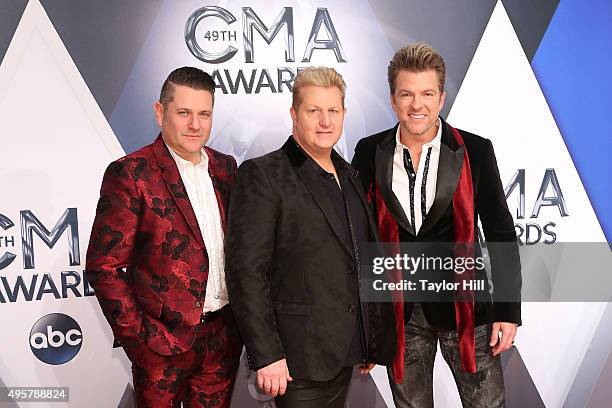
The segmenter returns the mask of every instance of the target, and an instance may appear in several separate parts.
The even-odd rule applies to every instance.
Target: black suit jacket
[[[453,208],[452,201],[464,159],[464,147],[458,145],[447,123],[441,119],[442,132],[435,200],[419,231],[416,235],[399,201],[392,190],[392,173],[396,134],[399,124],[392,128],[360,140],[356,147],[352,163],[358,171],[367,191],[377,182],[384,200],[398,226],[400,242],[454,242]],[[504,288],[505,293],[516,293],[519,297],[521,284],[520,263],[514,223],[508,208],[492,145],[489,140],[459,129],[470,161],[474,195],[475,220],[480,219],[486,241],[490,243],[515,243],[488,246],[491,263],[491,273],[494,287]],[[477,302],[475,306],[475,325],[498,321],[521,324],[520,302]],[[454,303],[422,303],[423,310],[428,322],[433,326],[446,329],[456,329]],[[406,320],[411,316],[412,304],[406,303]],[[475,237],[479,236],[475,225]]]
[[[321,176],[291,136],[281,149],[244,163],[239,168],[228,216],[228,233],[226,239],[226,277],[230,302],[246,347],[250,368],[258,369],[283,358],[287,359],[289,371],[293,378],[321,381],[332,379],[342,367],[354,333],[359,301],[353,250],[344,238],[342,227],[330,199],[321,185]],[[369,361],[390,365],[395,349],[395,338],[383,335],[393,328],[392,304],[379,303],[363,308],[368,332],[367,356]],[[369,228],[372,241],[376,241],[376,227],[362,186],[355,171],[337,153],[333,152],[334,165],[348,166],[350,181],[355,187],[368,214]]]

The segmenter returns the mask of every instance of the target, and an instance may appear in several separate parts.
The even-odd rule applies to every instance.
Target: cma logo
[[[532,245],[541,242],[548,244],[556,243],[557,237],[556,229],[557,225],[554,221],[536,222],[532,221],[528,222],[520,221],[525,219],[526,204],[525,195],[525,169],[519,169],[513,176],[508,184],[504,189],[507,200],[518,186],[518,201],[516,211],[516,219],[515,228],[518,240],[520,244]],[[563,193],[554,168],[548,168],[545,172],[535,201],[531,212],[530,219],[534,220],[539,218],[541,208],[547,206],[556,207],[561,217],[567,217],[569,215]]]
[[[70,266],[80,265],[79,239],[77,209],[75,208],[67,208],[60,218],[50,230],[29,210],[24,210],[20,211],[20,219],[21,241],[23,264],[24,269],[35,269],[34,238],[36,234],[51,250],[57,242],[62,234],[67,230],[67,234],[69,250],[69,260]],[[15,225],[13,221],[4,215],[0,213],[0,248],[8,248],[0,257],[0,270],[5,269],[16,259],[17,255],[8,249],[15,247],[15,236],[11,234],[11,230]]]
[[[82,332],[80,327],[76,321],[69,316],[59,313],[53,313],[44,316],[37,321],[32,328],[30,334],[30,347],[32,352],[39,360],[48,364],[55,365],[63,364],[73,359],[79,353],[82,343]]]
[[[205,6],[195,11],[188,19],[185,26],[185,39],[187,47],[194,56],[205,63],[218,64],[226,62],[233,58],[239,50],[230,44],[223,50],[219,52],[212,52],[201,45],[205,42],[211,45],[217,42],[237,41],[238,33],[232,29],[232,24],[237,21],[236,17],[229,11],[221,7],[213,6]],[[285,56],[285,62],[295,62],[293,7],[285,7],[269,26],[263,22],[251,7],[242,7],[242,39],[244,51],[244,59],[246,63],[253,63],[255,59],[254,36],[256,31],[269,46],[275,37],[284,30]],[[347,62],[343,51],[342,46],[327,8],[318,8],[314,17],[310,32],[301,62],[310,62],[314,50],[329,50],[333,51],[338,62]],[[210,18],[221,19],[227,26],[227,30],[208,30],[199,40],[196,32],[199,24],[204,20]],[[319,33],[323,27],[327,33],[327,38],[319,38]]]

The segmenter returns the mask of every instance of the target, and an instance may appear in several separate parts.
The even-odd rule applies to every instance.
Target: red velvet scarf
[[[474,198],[470,165],[467,151],[464,147],[464,158],[457,186],[453,195],[453,207],[454,239],[456,244],[455,256],[473,256],[474,236]],[[464,291],[457,295],[461,299],[455,301],[455,315],[462,366],[465,371],[472,373],[476,372],[474,329],[474,310],[473,293],[469,291]],[[392,248],[395,253],[399,253],[399,235],[398,226],[382,197],[378,184],[374,180],[368,193],[368,200],[375,201],[377,213],[377,221],[380,238],[383,242],[398,244]],[[405,341],[404,320],[404,300],[402,292],[393,291],[393,297],[395,317],[395,325],[397,337],[397,348],[392,368],[392,374],[396,383],[402,383],[404,374]],[[464,146],[464,142],[459,132],[455,129],[449,126],[458,144]],[[390,277],[392,281],[399,282],[402,278],[400,271],[394,270]],[[471,278],[473,271],[465,271],[460,280]]]

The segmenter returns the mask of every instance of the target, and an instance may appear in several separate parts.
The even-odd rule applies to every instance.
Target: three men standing
[[[352,167],[333,150],[343,130],[345,82],[332,68],[308,68],[300,71],[294,81],[292,108],[293,133],[279,150],[241,164],[234,187],[235,159],[204,146],[210,135],[215,86],[211,77],[196,68],[175,69],[164,83],[155,114],[162,133],[153,144],[110,164],[105,174],[87,256],[87,273],[115,337],[130,357],[139,406],[228,406],[241,349],[237,326],[244,340],[250,367],[257,371],[258,386],[276,399],[277,407],[343,407],[354,365],[366,374],[376,363],[387,365],[394,399],[397,407],[433,407],[433,365],[438,342],[456,380],[464,407],[503,407],[504,389],[499,353],[511,347],[520,320],[520,303],[479,302],[393,303],[361,303],[360,282],[363,244],[378,241],[476,244],[478,217],[488,242],[514,243],[500,251],[490,248],[492,283],[508,292],[521,292],[520,266],[512,217],[508,210],[490,140],[451,127],[438,116],[444,102],[445,65],[441,56],[426,44],[413,44],[397,51],[388,69],[391,103],[400,124],[358,142]]]
[[[236,163],[233,158],[204,146],[211,133],[215,84],[209,75],[197,68],[183,67],[172,72],[163,84],[159,101],[155,105],[156,118],[162,132],[153,143],[110,164],[105,173],[87,255],[86,271],[104,314],[110,325],[117,342],[121,344],[132,363],[133,380],[138,406],[155,407],[185,406],[198,407],[228,407],[242,347],[228,303],[224,266],[224,235],[230,191],[234,183]]]

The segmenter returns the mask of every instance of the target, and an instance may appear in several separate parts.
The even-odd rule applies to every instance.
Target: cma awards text
[[[19,230],[11,219],[5,215],[0,214],[0,226],[3,234],[0,238],[0,243],[4,244],[5,252],[0,254],[0,303],[13,303],[21,301],[37,301],[51,296],[56,299],[73,297],[83,297],[95,295],[89,284],[83,270],[64,270],[59,273],[50,273],[46,269],[43,274],[36,271],[36,263],[35,242],[43,243],[51,251],[61,239],[62,235],[66,236],[68,246],[67,269],[81,265],[79,239],[78,216],[76,208],[67,208],[52,228],[47,228],[31,210],[20,210],[19,215]],[[18,249],[21,249],[22,264],[20,269],[18,262]],[[46,257],[50,253],[44,249],[39,249]],[[21,236],[14,236],[18,230]],[[15,244],[22,243],[20,248]]]
[[[216,69],[212,74],[218,89],[225,94],[257,94],[266,90],[273,93],[291,92],[294,78],[300,68],[285,65],[295,62],[295,23],[292,7],[284,7],[273,22],[266,24],[251,7],[242,7],[242,35],[232,28],[237,21],[234,13],[224,8],[216,6],[205,6],[194,11],[185,23],[185,42],[188,49],[195,58],[207,64],[222,64],[234,59],[241,46],[243,50],[243,60],[245,64],[255,63],[255,38],[261,39],[270,47],[275,38],[280,37],[284,40],[284,66],[277,66],[273,68],[235,69]],[[310,63],[315,51],[324,56],[334,54],[336,63],[346,63],[347,59],[330,13],[327,8],[317,8],[306,42],[301,63]],[[266,63],[271,60],[270,55],[265,55]],[[325,60],[326,65],[331,61]]]

